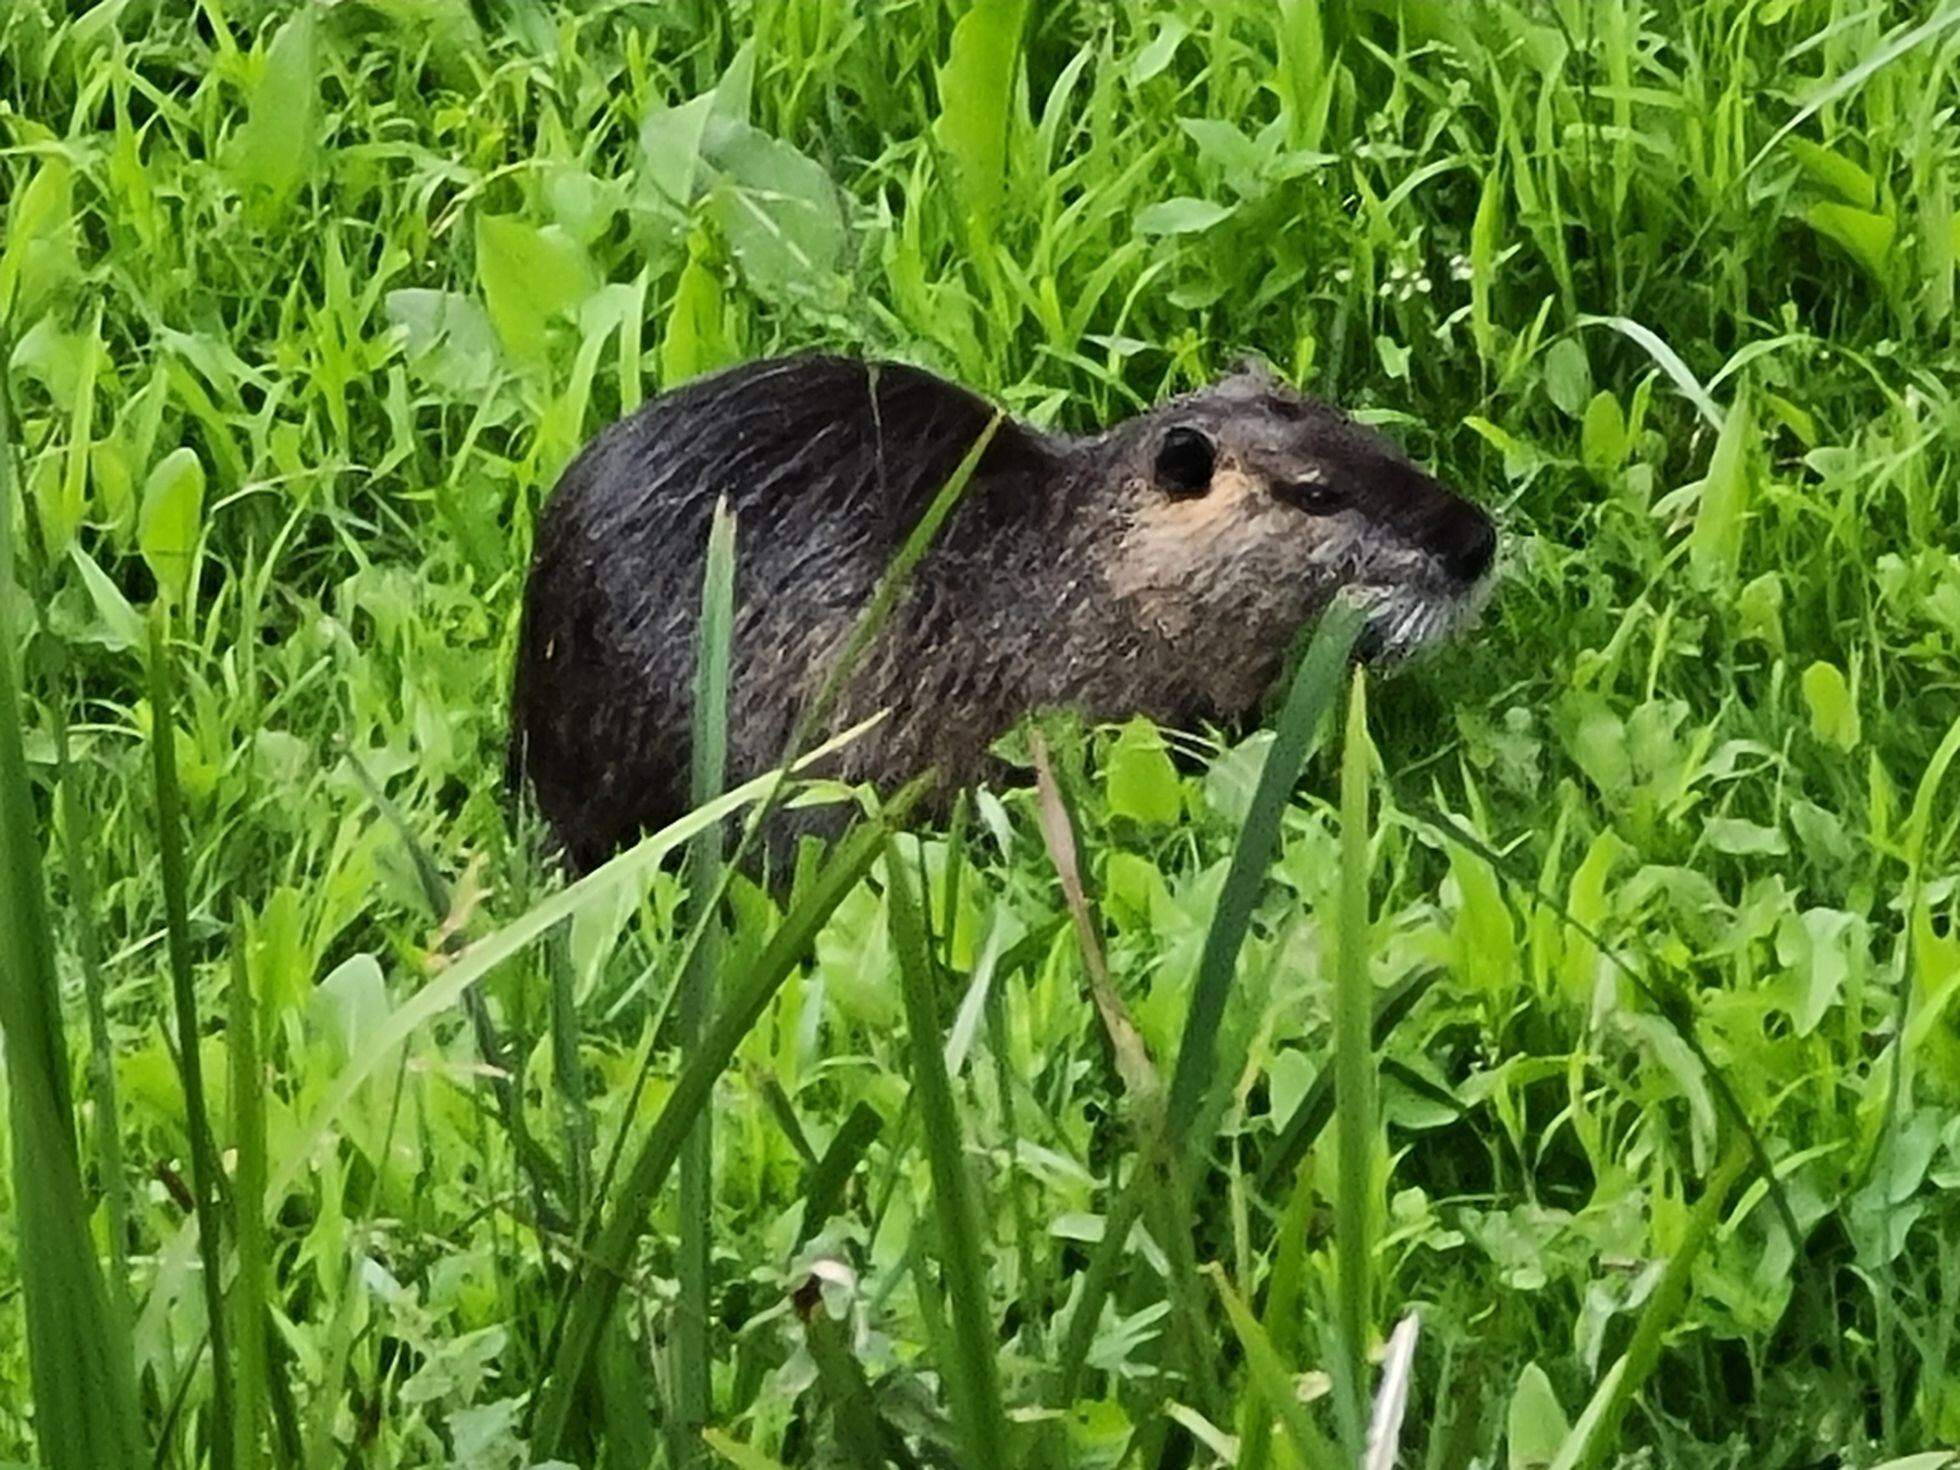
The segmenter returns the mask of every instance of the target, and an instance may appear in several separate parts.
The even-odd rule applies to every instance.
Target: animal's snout
[[[1430,547],[1431,553],[1450,576],[1465,583],[1475,582],[1489,569],[1494,558],[1497,542],[1495,526],[1482,510],[1467,502],[1457,501],[1433,524]]]

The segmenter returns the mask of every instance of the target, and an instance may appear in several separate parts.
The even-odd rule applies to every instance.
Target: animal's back
[[[541,516],[520,637],[513,702],[511,780],[529,775],[541,811],[578,868],[595,864],[638,833],[669,822],[686,810],[694,653],[707,536],[717,498],[726,496],[738,520],[736,648],[731,691],[731,779],[742,779],[776,761],[805,699],[917,517],[995,416],[985,401],[914,368],[813,355],[748,365],[662,395],[601,434],[567,469]],[[960,517],[969,539],[991,520],[1019,518],[1016,465],[1038,472],[1049,446],[1019,426],[1003,423]]]

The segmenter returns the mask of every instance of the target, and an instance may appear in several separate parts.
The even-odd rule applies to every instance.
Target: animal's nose
[[[1482,511],[1464,503],[1440,530],[1435,553],[1439,562],[1450,575],[1465,582],[1474,582],[1489,569],[1494,557],[1497,541],[1494,525]]]

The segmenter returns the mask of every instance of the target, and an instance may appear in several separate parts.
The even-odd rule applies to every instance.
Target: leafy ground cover
[[[1959,6],[1822,0],[1213,0],[1210,4],[417,2],[9,4],[0,15],[1,524],[0,827],[9,1159],[0,1250],[0,1454],[58,1465],[1354,1465],[1391,1328],[1416,1314],[1402,1465],[1935,1468],[1960,1441],[1960,811],[1943,779],[1960,738]],[[923,362],[1037,420],[1082,428],[1203,380],[1247,350],[1384,426],[1504,522],[1503,585],[1481,627],[1445,659],[1351,692],[1312,657],[1277,732],[1048,731],[1054,785],[980,794],[952,829],[848,841],[777,898],[737,880],[701,940],[720,855],[696,839],[689,872],[642,850],[618,879],[565,888],[502,802],[503,693],[534,511],[584,436],[663,386],[744,358],[814,343]]]

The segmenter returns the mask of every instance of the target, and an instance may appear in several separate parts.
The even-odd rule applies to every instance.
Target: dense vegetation
[[[0,921],[10,1126],[0,1266],[0,1454],[60,1465],[1353,1465],[1390,1330],[1417,1314],[1402,1465],[1940,1466],[1960,1436],[1960,805],[1942,781],[1960,738],[1960,4],[1916,0],[1220,0],[571,2],[11,0],[0,12],[0,608]],[[1487,618],[1450,656],[1351,693],[1311,656],[1279,731],[1048,730],[1054,786],[983,793],[951,828],[811,854],[794,894],[728,883],[711,838],[567,889],[502,802],[502,699],[536,506],[585,435],[663,386],[746,357],[815,344],[909,358],[1037,420],[1083,427],[1204,380],[1246,351],[1378,422],[1504,521],[1503,582]],[[706,1098],[712,1160],[682,1138]]]

